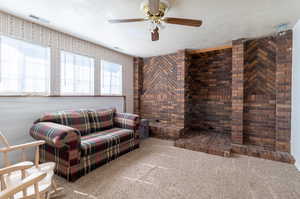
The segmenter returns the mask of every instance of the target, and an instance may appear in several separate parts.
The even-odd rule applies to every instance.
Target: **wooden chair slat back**
[[[2,141],[3,142],[5,146],[9,148],[10,146],[10,145],[8,141],[5,137],[1,131],[0,132],[0,141]]]
[[[5,146],[5,148],[10,148],[10,145],[8,141],[5,137],[3,133],[0,131],[0,140]],[[11,165],[10,160],[9,162],[8,154],[7,152],[3,152],[4,166],[6,167]]]

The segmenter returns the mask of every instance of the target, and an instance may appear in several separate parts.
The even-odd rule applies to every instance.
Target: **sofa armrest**
[[[134,114],[126,113],[115,113],[114,120],[114,126],[121,128],[129,129],[133,130],[137,130],[139,128],[140,120],[139,116]]]
[[[45,140],[47,144],[51,145],[55,147],[60,148],[66,146],[67,146],[72,149],[77,148],[80,146],[80,132],[76,129],[66,126],[50,122],[41,122],[33,125],[30,130],[30,135],[34,138],[38,140]]]
[[[38,140],[44,140],[46,143],[41,147],[40,151],[41,161],[43,162],[48,161],[57,163],[56,172],[64,174],[68,178],[73,176],[69,176],[70,172],[65,172],[67,171],[63,170],[67,168],[72,170],[72,173],[76,171],[79,167],[78,166],[80,163],[81,152],[80,148],[81,142],[81,137],[80,133],[77,129],[59,124],[50,122],[40,122],[33,125],[30,130],[30,135],[34,138]]]

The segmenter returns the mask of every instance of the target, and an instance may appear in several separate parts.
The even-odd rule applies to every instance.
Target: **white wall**
[[[42,114],[46,112],[50,112],[62,110],[67,110],[83,108],[99,109],[100,108],[116,107],[118,112],[123,112],[124,108],[124,97],[79,97],[75,98],[71,97],[7,97],[0,97],[0,130],[5,136],[8,140],[10,144],[21,144],[35,140],[29,135],[29,130],[35,120],[39,118]],[[10,154],[10,158],[15,161],[20,159],[20,153],[16,154]],[[27,157],[33,160],[33,156],[30,150]],[[1,154],[0,156],[0,169],[2,163],[3,165]],[[0,147],[3,147],[3,143],[0,142]]]
[[[293,71],[292,92],[292,127],[291,125],[292,137],[291,141],[292,149],[292,154],[296,160],[296,166],[299,170],[300,172],[300,19],[294,28],[293,37]]]

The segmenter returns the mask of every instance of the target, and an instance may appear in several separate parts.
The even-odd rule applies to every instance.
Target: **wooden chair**
[[[4,143],[5,147],[0,149],[0,153],[3,153],[4,168],[0,169],[0,178],[1,186],[0,199],[40,199],[44,198],[49,199],[52,195],[57,193],[63,190],[63,188],[57,186],[53,178],[54,176],[55,163],[51,162],[39,164],[39,146],[43,145],[46,141],[37,141],[25,144],[10,146],[7,140],[0,131],[0,140]],[[21,162],[16,164],[12,165],[8,157],[8,153],[13,151],[21,151],[22,157]],[[26,160],[26,149],[30,148],[35,146],[35,159],[34,163]]]

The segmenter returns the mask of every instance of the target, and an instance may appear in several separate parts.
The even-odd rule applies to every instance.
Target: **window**
[[[50,82],[54,82],[53,86],[56,86],[56,82],[60,83],[59,87],[61,95],[88,95],[92,96],[96,93],[100,93],[103,95],[123,95],[122,74],[122,65],[102,60],[99,66],[96,71],[101,71],[101,74],[95,76],[95,60],[92,58],[64,51],[61,51],[60,62],[60,73],[56,70],[50,70],[51,63],[50,48],[33,44],[19,40],[4,36],[0,36],[0,95],[49,95],[51,91],[56,93],[56,89],[50,86]],[[50,75],[51,71],[55,73],[51,74]]]
[[[61,54],[61,94],[66,95],[94,95],[94,59],[84,56],[62,51]]]
[[[49,91],[50,61],[50,49],[46,47],[39,46],[18,40],[2,36],[0,38],[0,45],[1,49],[0,53],[0,94],[5,95],[33,95],[37,94],[48,95]]]
[[[106,61],[101,61],[101,94],[104,95],[122,95],[122,65],[117,64],[108,62]]]

